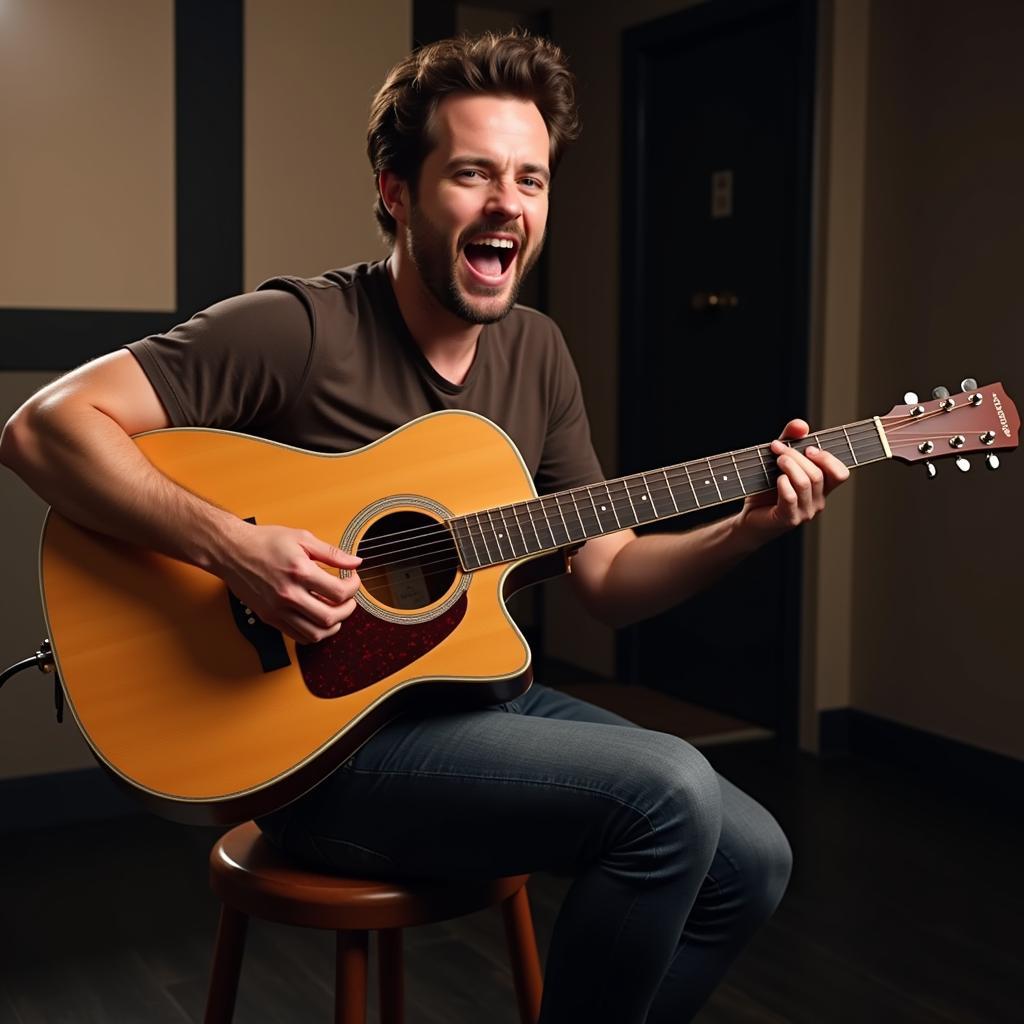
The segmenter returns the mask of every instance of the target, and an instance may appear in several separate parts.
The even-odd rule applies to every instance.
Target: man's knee
[[[717,775],[702,754],[683,740],[666,734],[648,731],[633,763],[622,765],[623,778],[629,780],[631,805],[645,817],[657,839],[659,850],[667,861],[679,853],[688,853],[698,860],[710,860],[718,843],[722,818],[722,804]]]

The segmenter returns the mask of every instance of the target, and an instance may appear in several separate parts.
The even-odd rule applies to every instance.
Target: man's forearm
[[[83,526],[155,550],[206,569],[214,569],[225,535],[247,526],[226,511],[215,508],[165,477],[146,459],[122,428],[103,412],[83,403],[22,415],[6,426],[0,451],[0,459],[56,510]]]
[[[619,551],[612,562],[603,581],[599,605],[594,610],[602,619],[616,626],[628,625],[659,613],[685,600],[713,583],[760,545],[760,541],[738,526],[738,514],[684,533],[650,534],[634,538]]]

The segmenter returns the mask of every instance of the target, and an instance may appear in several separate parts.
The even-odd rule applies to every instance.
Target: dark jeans
[[[385,727],[331,777],[295,804],[261,822],[270,836],[295,855],[353,874],[405,876],[497,876],[549,869],[575,875],[555,925],[545,972],[542,1024],[682,1024],[695,1014],[755,929],[769,917],[784,894],[792,859],[786,838],[769,812],[715,773],[695,747],[673,736],[643,729],[609,712],[537,684],[517,701],[487,709],[401,719]]]

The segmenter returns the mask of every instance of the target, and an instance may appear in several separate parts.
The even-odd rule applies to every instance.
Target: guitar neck
[[[468,571],[511,562],[530,555],[580,544],[588,539],[710,507],[774,489],[779,473],[775,457],[768,444],[734,451],[562,491],[526,501],[467,514],[450,520],[464,570]],[[851,469],[891,457],[881,421],[876,417],[813,433],[800,440],[787,442],[798,451],[812,445],[829,451]]]

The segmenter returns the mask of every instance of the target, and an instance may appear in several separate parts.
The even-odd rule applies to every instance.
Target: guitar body
[[[99,762],[161,814],[183,821],[226,824],[270,811],[301,795],[340,764],[385,723],[403,710],[443,707],[454,697],[462,707],[509,700],[526,690],[531,680],[529,648],[505,608],[505,597],[519,586],[566,570],[562,551],[464,573],[444,522],[449,517],[536,497],[530,474],[510,439],[489,421],[470,413],[444,412],[420,418],[361,451],[327,456],[228,432],[194,429],[160,430],[135,438],[141,450],[164,474],[212,503],[260,523],[304,528],[346,550],[362,554],[401,536],[429,538],[399,564],[363,573],[356,611],[334,637],[315,645],[300,646],[261,623],[230,594],[222,580],[194,567],[84,529],[51,510],[43,530],[41,578],[49,634],[69,706]]]

